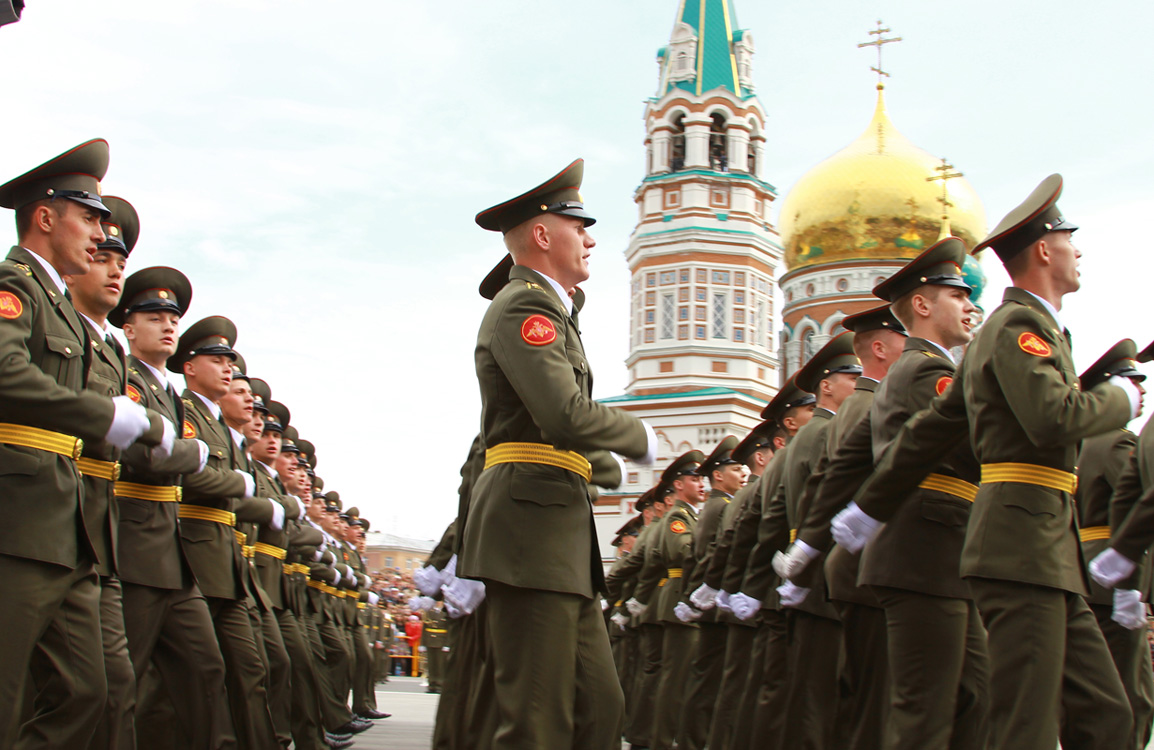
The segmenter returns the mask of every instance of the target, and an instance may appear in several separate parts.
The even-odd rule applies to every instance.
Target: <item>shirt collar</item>
[[[566,309],[567,313],[571,316],[573,311],[573,301],[566,290],[555,280],[539,271],[536,271],[553,287]]]
[[[214,417],[218,420],[221,418],[221,411],[219,406],[205,397],[204,395],[190,389],[193,394],[198,397],[203,404],[208,408]]]
[[[1064,331],[1065,327],[1060,317],[1057,309],[1053,305],[1043,298],[1027,290],[1023,290],[1039,301],[1050,314],[1053,318],[1059,331]]]
[[[953,363],[956,364],[953,356],[951,352],[947,349],[936,342],[928,339],[924,339],[929,343],[941,351],[948,360]]]
[[[274,478],[277,476],[274,470],[269,466],[265,463],[259,460],[255,460],[255,462],[259,467],[263,468],[265,472],[270,478]]]
[[[230,426],[228,426],[231,436],[235,445],[239,448],[243,448],[244,435],[235,429]]]
[[[101,339],[105,337],[109,334],[109,327],[106,321],[103,327],[102,327],[91,318],[82,312],[78,310],[76,312],[86,321],[88,322]]]
[[[24,248],[40,264],[56,285],[58,291],[63,294],[67,292],[67,288],[61,276],[51,264],[45,259],[27,248]]]
[[[166,389],[171,386],[171,382],[163,371],[159,370],[143,360],[138,360],[142,364],[148,368],[148,369],[154,376]]]

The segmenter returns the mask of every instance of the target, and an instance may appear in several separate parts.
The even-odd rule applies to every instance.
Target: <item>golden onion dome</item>
[[[894,127],[887,114],[880,86],[876,109],[868,128],[853,143],[813,168],[797,182],[783,201],[778,228],[784,243],[786,264],[791,271],[802,267],[850,259],[911,259],[943,236],[942,180],[927,180],[938,176],[943,162],[913,144]],[[946,180],[949,219],[948,231],[971,247],[986,234],[985,212],[979,198],[968,182],[961,176]]]

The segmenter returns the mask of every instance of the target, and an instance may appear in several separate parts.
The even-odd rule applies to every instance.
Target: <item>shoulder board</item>
[[[544,288],[538,284],[534,282],[526,282],[526,288],[535,289],[544,292]]]
[[[182,402],[187,406],[191,408],[191,407],[195,407],[195,405],[192,400],[185,398],[181,398]]]
[[[32,274],[31,268],[27,264],[21,263],[14,263],[15,267],[19,269],[24,272],[26,276],[31,276]]]
[[[933,358],[940,358],[940,355],[934,353],[929,351],[924,351],[922,352],[926,357]]]

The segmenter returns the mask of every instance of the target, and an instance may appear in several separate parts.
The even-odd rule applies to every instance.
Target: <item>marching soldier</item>
[[[436,602],[432,608],[426,612],[423,619],[422,644],[426,649],[428,667],[427,671],[428,693],[438,694],[441,692],[444,673],[445,648],[448,644],[448,617],[441,602]]]
[[[593,472],[584,451],[609,449],[649,464],[656,455],[654,432],[629,414],[591,400],[591,379],[576,320],[578,284],[589,278],[587,257],[594,243],[586,229],[595,220],[585,212],[579,193],[584,163],[579,160],[540,186],[477,215],[477,223],[485,229],[502,232],[514,266],[502,261],[496,273],[507,271],[508,282],[494,298],[481,325],[475,357],[482,398],[482,435],[486,450],[485,469],[475,483],[462,528],[458,576],[483,581],[499,723],[493,740],[494,748],[576,746],[606,749],[619,740],[623,700],[595,593],[604,586],[586,489]],[[459,585],[462,604],[476,604],[478,590]],[[596,711],[579,711],[581,706],[596,706]]]
[[[0,611],[0,630],[8,639],[0,666],[0,746],[85,747],[104,712],[106,697],[96,553],[85,522],[82,481],[76,464],[83,441],[103,442],[124,450],[139,439],[148,446],[158,446],[166,433],[161,418],[121,395],[113,398],[84,388],[92,360],[91,336],[69,300],[62,275],[85,275],[98,245],[106,239],[100,222],[110,214],[99,198],[98,185],[108,166],[108,144],[94,139],[0,186],[0,206],[16,210],[18,244],[0,265],[0,461],[0,493],[5,499],[5,523],[0,530],[0,577],[5,581],[5,605]],[[30,673],[39,682],[54,678],[61,689],[39,694],[29,722],[20,727],[20,706]],[[168,453],[172,436],[160,452]]]

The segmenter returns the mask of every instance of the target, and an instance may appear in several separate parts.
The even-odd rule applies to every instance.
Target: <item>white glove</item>
[[[719,611],[726,612],[733,612],[730,603],[731,594],[723,590],[718,592],[715,602]]]
[[[797,540],[784,552],[778,552],[774,555],[772,566],[775,572],[783,579],[794,578],[805,569],[808,563],[819,556],[819,552],[803,541]]]
[[[483,600],[485,596],[485,585],[481,581],[459,578],[454,578],[453,582],[442,587],[443,598],[447,603],[451,602],[465,614],[471,614]]]
[[[198,446],[200,455],[199,460],[199,465],[195,473],[203,471],[206,466],[209,455],[209,449],[206,443],[198,439],[194,439]],[[303,514],[303,507],[302,509],[302,516]]]
[[[430,596],[436,593],[443,584],[443,575],[435,566],[425,566],[413,572],[413,581],[422,594]]]
[[[152,448],[150,452],[151,458],[156,461],[162,460],[170,456],[172,451],[175,439],[175,430],[171,422],[165,417],[161,416],[162,428],[162,435],[161,444]],[[207,445],[204,450],[207,452]]]
[[[1136,567],[1136,564],[1112,548],[1108,548],[1092,560],[1089,566],[1091,575],[1097,583],[1106,588],[1113,588],[1118,582],[1132,574]]]
[[[874,535],[882,524],[871,517],[859,508],[855,502],[850,502],[848,506],[834,517],[831,523],[832,536],[837,543],[849,552],[858,553]]]
[[[466,614],[450,601],[446,598],[444,601],[446,611],[451,619],[458,619]]]
[[[608,610],[609,606],[609,602],[604,599],[600,600],[601,607],[601,611],[604,612]]]
[[[641,603],[635,598],[631,598],[625,602],[626,609],[634,616],[641,617],[646,610],[648,605]]]
[[[127,396],[117,396],[112,399],[114,407],[114,414],[112,423],[104,439],[110,444],[122,450],[128,449],[150,426],[146,408],[134,402]]]
[[[685,623],[689,623],[697,620],[701,618],[703,613],[685,602],[678,602],[674,609],[675,614],[679,620]]]
[[[647,422],[641,421],[645,431],[647,439],[647,451],[644,457],[634,460],[634,463],[639,466],[650,466],[654,464],[657,458],[658,444],[657,438],[655,432]]]
[[[701,584],[690,596],[690,603],[697,608],[703,611],[711,609],[715,606],[715,601],[719,592],[705,584]]]
[[[1135,630],[1146,626],[1146,608],[1145,603],[1141,601],[1140,591],[1123,589],[1115,589],[1114,594],[1114,601],[1111,619],[1129,630]]]
[[[749,619],[761,609],[761,601],[759,601],[740,592],[729,597],[728,602],[732,612],[737,618],[744,621]]]
[[[285,511],[282,505],[275,500],[269,498],[268,500],[272,506],[273,516],[268,525],[275,531],[281,531],[284,527],[285,515]]]
[[[379,595],[374,592],[368,592],[368,602],[370,606],[376,606],[379,601]]]
[[[787,581],[776,589],[779,595],[782,606],[788,608],[796,607],[803,602],[810,591],[810,589],[797,586],[791,581]]]
[[[625,615],[619,612],[617,612],[610,617],[610,621],[617,625],[622,630],[624,630],[629,622],[629,618]]]
[[[243,497],[246,499],[254,497],[255,489],[255,481],[252,475],[245,471],[238,469],[234,469],[235,473],[242,477],[245,483],[245,489]]]
[[[356,585],[356,581],[355,572],[351,567],[346,571],[345,578],[348,584],[352,585]]]
[[[1126,394],[1129,400],[1131,408],[1131,419],[1137,418],[1141,412],[1141,395],[1136,386],[1130,378],[1117,375],[1109,377],[1108,383],[1122,389]]]
[[[458,559],[456,554],[452,555],[443,572],[443,576],[455,576],[455,571],[457,567],[457,561]]]
[[[342,577],[340,571],[336,569],[333,569],[334,576],[332,584],[334,586],[338,586]]]

